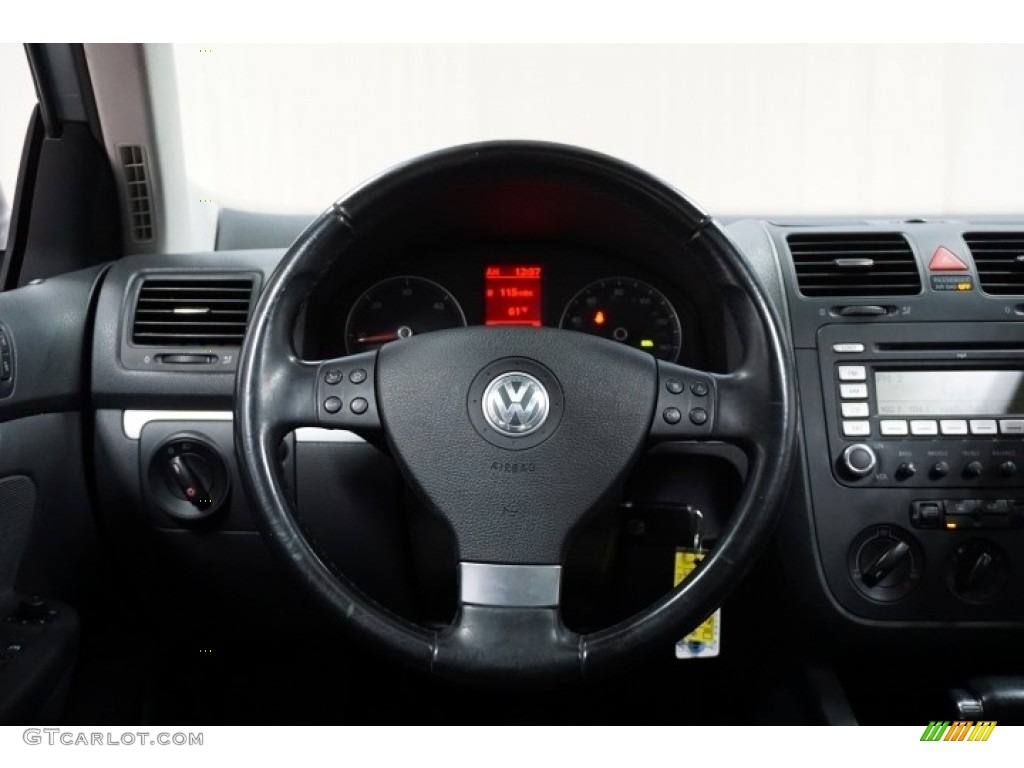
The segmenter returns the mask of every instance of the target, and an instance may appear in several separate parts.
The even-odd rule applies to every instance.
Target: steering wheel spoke
[[[508,681],[517,677],[572,678],[579,676],[582,666],[580,636],[565,627],[559,614],[561,565],[518,565],[462,562],[460,566],[460,608],[453,624],[437,636],[433,669],[437,672],[464,675],[468,668],[478,676]]]
[[[265,423],[273,434],[280,435],[299,427],[319,427],[350,430],[365,435],[379,430],[380,424],[376,396],[376,350],[355,355],[319,361],[300,360],[290,355],[274,365],[268,366],[264,384],[258,392]]]

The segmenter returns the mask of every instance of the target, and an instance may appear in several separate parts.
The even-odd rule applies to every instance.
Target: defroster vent
[[[986,293],[993,295],[1024,295],[1024,232],[975,232],[964,234],[964,239],[970,250],[976,266],[981,287]]]
[[[906,238],[900,233],[800,233],[788,235],[787,242],[793,259],[800,291],[805,297],[895,296],[912,295],[921,292],[921,283],[917,261]]]
[[[183,277],[149,277],[144,280],[139,290],[135,308],[131,337],[134,344],[159,347],[179,347],[240,346],[244,338],[253,296],[254,280],[249,277],[240,278],[203,276]]]

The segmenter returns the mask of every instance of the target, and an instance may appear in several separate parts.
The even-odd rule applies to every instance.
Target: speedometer
[[[661,359],[674,362],[678,359],[682,343],[682,332],[678,315],[668,299],[657,289],[645,282],[630,278],[617,277],[600,280],[585,287],[570,300],[562,315],[560,327],[603,337],[646,351]]]
[[[439,284],[421,277],[399,276],[384,280],[370,287],[355,302],[348,316],[345,331],[347,351],[351,354],[372,350],[386,343],[437,330],[466,326],[463,310],[450,292]]]

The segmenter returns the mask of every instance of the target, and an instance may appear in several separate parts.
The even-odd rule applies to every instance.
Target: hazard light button
[[[963,261],[944,246],[940,246],[935,251],[928,265],[928,271],[968,271],[968,267]]]

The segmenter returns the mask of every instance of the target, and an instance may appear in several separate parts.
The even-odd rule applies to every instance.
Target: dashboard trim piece
[[[557,565],[518,565],[468,562],[459,562],[461,601],[466,604],[506,607],[554,607],[559,605],[562,567]]]
[[[138,440],[145,425],[155,421],[232,421],[233,415],[230,411],[145,410],[124,410],[122,418],[122,428],[126,437],[133,440]],[[361,437],[347,430],[335,430],[316,427],[303,427],[295,430],[295,438],[297,442],[348,443],[360,443],[365,442]]]

